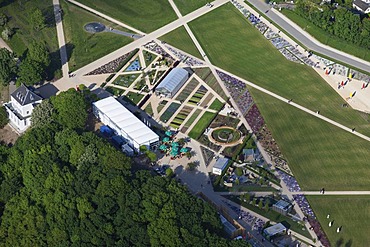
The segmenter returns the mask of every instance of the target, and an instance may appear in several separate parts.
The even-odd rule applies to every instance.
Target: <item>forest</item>
[[[335,5],[337,4],[325,4],[321,5],[315,4],[315,1],[311,1],[299,0],[296,5],[295,12],[307,19],[316,26],[328,32],[333,35],[359,46],[370,49],[370,18],[366,15],[360,14],[352,9],[351,3]]]
[[[152,175],[148,170],[131,169],[135,166],[133,161],[96,134],[85,129],[86,123],[92,97],[89,92],[71,89],[55,96],[36,107],[32,116],[34,120],[31,128],[22,135],[12,147],[0,145],[0,245],[5,246],[221,246],[250,246],[245,242],[223,238],[222,224],[215,209],[205,202],[189,193],[186,187],[180,184],[174,179]]]

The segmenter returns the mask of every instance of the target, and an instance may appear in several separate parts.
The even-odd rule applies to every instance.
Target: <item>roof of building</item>
[[[236,227],[229,222],[223,215],[220,215],[221,222],[224,226],[225,229],[227,233],[231,235],[235,230],[236,232]]]
[[[225,167],[227,164],[229,160],[228,158],[219,158],[216,162],[214,166],[213,167],[213,168],[217,168],[221,169],[225,168]]]
[[[146,125],[141,121],[132,113],[125,107],[120,103],[113,97],[110,97],[103,99],[93,103],[98,109],[102,112],[118,127],[129,136],[137,143],[140,145],[146,143],[156,140],[159,140],[159,136],[155,133]]]
[[[169,92],[173,92],[173,91],[176,87],[183,79],[188,77],[188,71],[182,68],[175,68],[170,71],[170,72],[162,81],[157,87],[157,89],[162,88],[163,88],[169,91]]]
[[[360,0],[354,0],[353,4],[355,5],[363,11],[366,11],[370,6],[370,4],[367,3]]]
[[[29,89],[23,84],[15,90],[11,95],[19,104],[23,106],[26,105],[31,104],[38,101],[42,100],[42,97],[33,92]]]
[[[283,224],[279,223],[277,224],[276,224],[272,226],[268,227],[264,229],[264,233],[270,236],[274,236],[281,233],[284,233],[287,229]]]
[[[278,202],[273,205],[278,208],[279,208],[284,210],[289,208],[292,204],[284,200],[279,200]]]

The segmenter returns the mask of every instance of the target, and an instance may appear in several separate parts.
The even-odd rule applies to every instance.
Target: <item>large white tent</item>
[[[153,131],[113,97],[109,97],[93,103],[93,111],[95,116],[101,120],[105,124],[112,128],[116,133],[126,139],[131,146],[138,150],[140,146],[144,145],[149,148],[153,146],[158,144],[159,140],[159,136],[155,133]]]

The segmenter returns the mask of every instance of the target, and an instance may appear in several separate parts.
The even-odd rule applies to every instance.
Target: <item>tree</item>
[[[53,114],[54,108],[49,99],[45,99],[37,106],[34,109],[31,116],[32,127],[34,128],[38,128],[46,125],[52,122],[53,122]]]
[[[49,66],[51,61],[50,59],[50,55],[45,42],[39,42],[34,40],[34,41],[31,42],[28,49],[27,58],[37,62],[43,66],[45,68]]]
[[[191,171],[195,170],[195,169],[197,166],[198,165],[194,162],[190,162],[188,163],[187,164],[187,170]]]
[[[29,86],[35,84],[39,82],[43,79],[43,67],[37,62],[29,59],[25,59],[20,65],[18,75],[19,77],[17,81],[18,84],[23,83]]]
[[[7,26],[7,28],[6,26],[2,32],[2,38],[7,41],[11,39],[10,38],[13,36],[14,32],[14,29]]]
[[[8,21],[8,17],[3,13],[0,13],[0,26],[4,26]]]
[[[249,203],[251,200],[251,195],[249,193],[245,193],[247,194],[243,194],[245,195],[243,196],[245,201]]]
[[[238,166],[235,170],[235,174],[240,177],[241,176],[243,175],[243,169],[239,167]]]
[[[172,177],[174,174],[173,170],[171,168],[167,168],[165,172],[167,177]]]
[[[3,128],[8,122],[9,121],[8,116],[6,110],[4,106],[1,106],[0,109],[0,128]]]
[[[263,204],[262,199],[260,199],[258,205],[258,206],[261,210],[263,208]]]
[[[45,27],[45,17],[43,15],[41,10],[39,9],[32,9],[29,15],[29,20],[32,27],[36,30],[40,30]]]
[[[157,161],[157,155],[153,152],[149,150],[145,152],[146,156],[148,157],[151,162],[153,162]]]
[[[87,119],[87,106],[84,98],[82,94],[78,92],[74,89],[70,89],[66,91],[59,94],[58,97],[52,97],[51,101],[54,107],[55,111],[54,115],[56,120],[62,125],[69,128],[74,129],[84,129]]]
[[[5,48],[1,48],[0,51],[0,80],[3,85],[8,85],[8,83],[12,80],[15,75],[17,67],[16,68],[16,63],[15,59],[14,54]]]
[[[267,202],[264,206],[264,209],[267,213],[269,210],[269,204]]]

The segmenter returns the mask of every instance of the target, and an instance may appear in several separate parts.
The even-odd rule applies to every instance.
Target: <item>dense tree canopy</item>
[[[0,245],[9,246],[169,246],[247,246],[245,242],[230,241],[217,236],[222,227],[217,213],[210,205],[190,194],[186,188],[172,179],[151,175],[149,171],[141,171],[131,172],[132,160],[93,133],[80,129],[82,120],[72,121],[76,117],[76,106],[81,113],[85,111],[81,98],[82,93],[71,90],[60,94],[51,100],[55,110],[53,114],[53,121],[28,130],[10,149],[0,145]],[[72,111],[71,116],[66,121],[67,113],[63,107]],[[71,129],[78,126],[77,130]]]
[[[50,59],[50,55],[45,42],[34,41],[29,45],[28,50],[27,58],[37,62],[43,66],[45,68],[49,66],[51,61]]]
[[[3,85],[7,85],[10,81],[15,75],[16,71],[16,63],[15,59],[14,54],[5,48],[0,48],[0,80]]]
[[[51,100],[45,99],[47,100],[43,100],[42,103],[37,106],[32,112],[32,126],[33,128],[37,127],[41,127],[50,124],[52,121],[53,123],[53,118],[52,113],[53,115],[54,108],[50,101]]]
[[[21,64],[19,68],[18,77],[19,75],[18,80],[17,79],[18,84],[23,83],[27,85],[33,85],[40,82],[43,78],[44,70],[43,66],[39,63],[33,60],[29,59],[25,59]]]

